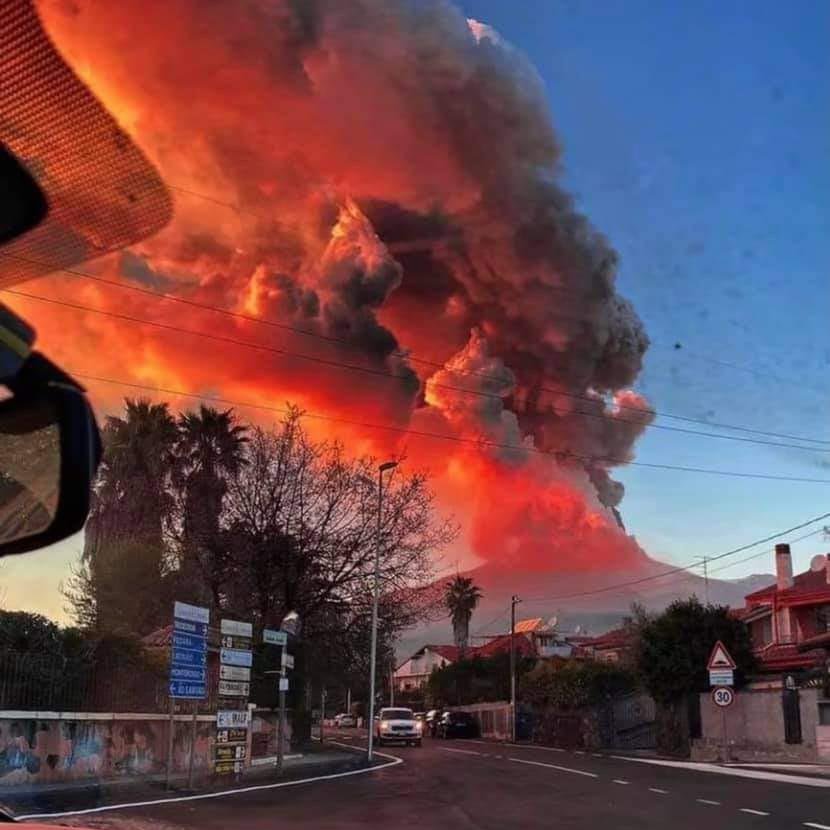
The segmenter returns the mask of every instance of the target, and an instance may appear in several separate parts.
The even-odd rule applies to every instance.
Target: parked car
[[[431,737],[436,737],[437,735],[438,724],[444,711],[440,709],[434,709],[428,711],[425,716],[424,721],[425,728]]]
[[[423,724],[425,719],[425,713],[423,712],[415,712],[414,715],[415,719]]]
[[[376,742],[380,746],[389,741],[400,741],[406,744],[421,746],[422,740],[422,724],[416,720],[414,714],[410,708],[381,708],[375,727],[375,736]]]
[[[440,737],[445,739],[452,738],[475,738],[479,736],[480,732],[478,721],[471,713],[462,711],[451,711],[444,712],[438,724],[437,732]]]
[[[357,724],[356,719],[351,713],[341,713],[336,716],[334,720],[335,726],[339,728],[346,727],[355,727]]]

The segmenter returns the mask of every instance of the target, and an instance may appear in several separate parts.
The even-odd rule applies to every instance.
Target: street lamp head
[[[379,465],[379,471],[382,473],[388,470],[396,468],[398,465],[398,461],[388,461]]]
[[[281,629],[288,632],[289,634],[298,635],[300,631],[301,624],[299,614],[293,610],[286,614],[281,623]]]

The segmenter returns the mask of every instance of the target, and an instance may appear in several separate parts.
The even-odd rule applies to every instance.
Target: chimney
[[[777,588],[779,591],[784,590],[793,586],[793,575],[791,554],[789,544],[784,543],[780,543],[775,545],[775,560],[776,566]]]

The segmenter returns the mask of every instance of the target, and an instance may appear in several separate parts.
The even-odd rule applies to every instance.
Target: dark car
[[[431,737],[436,737],[437,735],[439,724],[444,711],[440,709],[432,709],[427,712],[424,718],[425,729]]]
[[[453,712],[444,712],[438,724],[437,732],[440,737],[445,738],[474,738],[478,737],[480,733],[478,721],[470,712],[455,711]]]

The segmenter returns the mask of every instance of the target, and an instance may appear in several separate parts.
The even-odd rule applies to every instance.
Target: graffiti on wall
[[[85,778],[101,779],[147,775],[165,772],[168,742],[168,723],[164,720],[104,721],[14,720],[0,720],[0,787],[30,783],[46,783]],[[177,720],[174,738],[173,770],[185,771],[190,763],[191,723]],[[198,722],[194,768],[207,768],[212,754],[213,729],[210,723]]]

